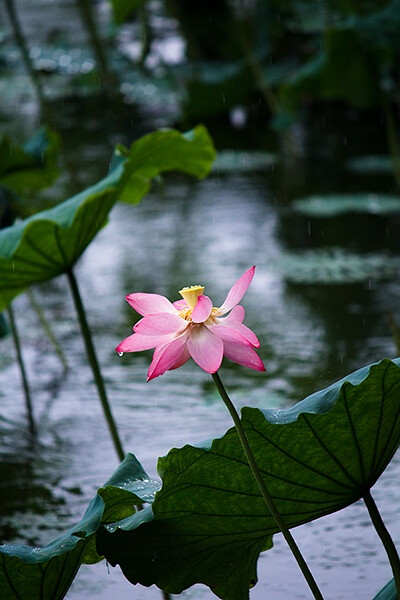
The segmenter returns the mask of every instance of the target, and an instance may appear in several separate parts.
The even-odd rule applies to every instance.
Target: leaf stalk
[[[86,317],[86,314],[77,282],[71,267],[66,272],[77,312],[82,334],[85,344],[88,360],[91,367],[101,404],[106,420],[118,457],[122,461],[125,455],[114,418],[111,409],[107,396],[103,378],[100,369],[91,334]]]
[[[378,508],[369,490],[363,494],[363,498],[372,522],[378,535],[380,538],[387,554],[392,570],[394,577],[397,594],[397,597],[400,598],[400,561],[399,556],[392,538],[383,521]]]
[[[315,600],[323,600],[323,597],[313,576],[301,552],[278,510],[268,490],[259,470],[238,413],[227,393],[217,371],[212,376],[218,391],[232,418],[250,468],[267,506],[291,550],[303,575],[307,582]]]
[[[26,406],[29,424],[29,431],[32,438],[36,435],[36,426],[34,418],[32,401],[28,379],[23,358],[19,335],[13,310],[10,304],[7,309],[7,311],[12,335],[16,353],[21,375],[25,398],[25,402]]]

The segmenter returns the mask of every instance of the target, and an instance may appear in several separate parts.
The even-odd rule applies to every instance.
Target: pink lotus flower
[[[148,372],[148,381],[170,370],[180,367],[191,357],[204,370],[209,373],[214,373],[219,369],[224,355],[229,359],[241,365],[260,371],[266,371],[263,363],[253,348],[259,348],[260,344],[255,334],[243,324],[245,313],[244,308],[238,304],[252,281],[255,270],[254,266],[245,272],[231,288],[221,308],[214,308],[211,299],[203,294],[204,287],[198,285],[184,288],[179,292],[183,298],[173,303],[161,295],[145,293],[132,293],[126,297],[127,303],[143,317],[133,328],[134,333],[122,341],[115,349],[119,353],[141,351],[156,348]]]

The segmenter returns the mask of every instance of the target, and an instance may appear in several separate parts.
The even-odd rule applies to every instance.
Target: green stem
[[[29,385],[25,367],[22,354],[21,345],[13,310],[10,304],[7,309],[11,330],[21,375],[25,398],[27,412],[29,423],[29,429],[32,439],[36,434],[36,427],[33,414],[33,409]]]
[[[13,29],[15,39],[21,51],[24,63],[27,70],[35,87],[38,99],[41,103],[43,100],[43,93],[42,86],[39,75],[35,69],[29,53],[28,46],[24,36],[14,4],[14,0],[5,0],[6,7],[9,19]]]
[[[323,600],[323,597],[312,574],[295,541],[279,512],[267,488],[258,468],[244,430],[238,413],[229,397],[217,372],[212,375],[218,391],[230,414],[233,420],[250,468],[268,508],[290,548],[308,584],[313,595],[316,600]]]
[[[68,364],[65,356],[63,352],[62,348],[57,339],[50,325],[50,324],[46,318],[42,309],[34,294],[32,289],[28,288],[27,293],[28,297],[33,308],[36,313],[41,324],[46,334],[53,346],[62,364],[65,371],[68,370]]]
[[[390,102],[384,91],[381,95],[381,102],[385,120],[387,140],[393,166],[393,172],[397,189],[400,189],[400,149],[396,122]]]
[[[97,61],[103,85],[114,84],[114,77],[109,67],[106,54],[103,47],[103,43],[99,35],[95,19],[94,20],[93,9],[91,0],[76,0],[76,4],[79,11],[84,25],[90,40],[91,45]]]
[[[71,290],[80,324],[82,334],[84,339],[87,355],[93,374],[104,413],[109,429],[118,457],[122,461],[125,455],[119,436],[116,424],[114,420],[108,400],[103,380],[94,347],[90,330],[87,322],[85,310],[83,304],[76,279],[71,268],[66,273],[68,278]]]
[[[383,521],[377,506],[374,501],[369,490],[363,494],[363,498],[373,524],[380,538],[385,549],[393,572],[397,594],[397,597],[400,598],[400,561],[399,556],[393,541]]]

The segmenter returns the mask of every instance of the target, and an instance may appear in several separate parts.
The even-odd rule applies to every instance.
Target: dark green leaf
[[[124,202],[134,204],[138,203],[150,188],[151,180],[160,173],[174,170],[178,170],[200,178],[206,177],[215,158],[215,149],[206,128],[199,126],[183,135],[173,130],[161,130],[145,136],[136,141],[131,147],[124,168],[124,173],[121,180],[118,199]]]
[[[363,46],[356,32],[352,28],[342,29],[338,28],[325,30],[323,48],[310,58],[308,63],[301,67],[291,80],[281,86],[281,97],[283,110],[291,114],[298,111],[304,98],[323,99],[327,100],[342,99],[359,108],[369,108],[374,106],[378,103],[379,97],[378,83],[374,72],[371,68],[366,56],[366,50]]]
[[[387,583],[378,593],[373,599],[374,600],[398,600],[398,598],[394,579],[393,579]]]
[[[3,136],[0,141],[0,182],[17,193],[39,189],[50,185],[56,178],[58,174],[58,170],[56,164],[56,159],[59,142],[58,136],[55,132],[44,128],[39,131],[22,147],[12,143],[7,136]]]
[[[135,512],[134,502],[130,502],[130,511],[128,511],[126,502],[122,502],[119,509],[117,500],[122,492],[129,494],[131,499],[143,502],[144,498],[132,494],[127,491],[132,485],[141,485],[145,496],[147,494],[146,485],[154,488],[155,482],[149,480],[140,464],[133,455],[128,454],[114,475],[100,492],[108,498],[111,508],[106,507],[102,498],[98,494],[91,502],[82,520],[60,537],[44,547],[34,548],[22,545],[8,545],[0,546],[0,599],[5,600],[61,600],[67,592],[81,564],[96,562],[102,558],[95,552],[94,537],[101,522],[107,522],[110,513],[120,519]]]
[[[0,310],[4,309],[13,298],[31,284],[47,280],[64,272],[72,267],[94,237],[106,222],[108,214],[116,201],[121,200],[132,203],[138,203],[148,190],[152,179],[159,173],[176,169],[203,178],[210,169],[215,153],[211,140],[205,128],[200,126],[184,135],[174,130],[159,131],[146,136],[133,143],[126,160],[118,165],[107,177],[79,194],[49,210],[43,211],[21,222],[0,231]]]
[[[134,521],[113,533],[100,530],[98,537],[98,548],[112,565],[119,564],[130,581],[149,585],[155,583],[164,590],[177,594],[197,582],[206,583],[220,598],[242,600],[248,599],[248,588],[256,581],[256,563],[259,552],[270,547],[272,534],[277,532],[276,524],[266,507],[250,472],[235,430],[231,429],[221,438],[197,447],[189,446],[173,450],[158,463],[163,485],[152,506],[154,519],[139,526]],[[257,462],[268,488],[288,526],[293,527],[346,507],[360,498],[366,489],[371,488],[392,457],[399,444],[400,436],[400,371],[398,358],[361,369],[324,390],[316,393],[288,410],[275,411],[243,408],[242,421]]]
[[[0,546],[0,597],[4,600],[58,600],[64,597],[78,569],[83,562],[94,562],[100,558],[95,552],[91,543],[93,538],[106,514],[103,499],[97,494],[90,504],[82,520],[59,538],[41,548],[33,548],[22,545],[8,545]],[[119,493],[121,488],[128,488],[136,478],[142,480],[144,476],[149,481],[141,466],[133,455],[128,455],[120,467],[111,479],[113,488],[108,483],[102,490],[110,497],[114,507],[113,514],[118,515],[119,519],[127,514],[126,507],[122,507],[118,510],[112,492]],[[132,502],[130,514],[136,510]]]

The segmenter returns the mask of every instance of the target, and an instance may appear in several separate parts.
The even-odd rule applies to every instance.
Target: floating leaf
[[[236,150],[223,150],[218,152],[217,156],[212,168],[212,172],[220,174],[229,173],[234,173],[271,170],[278,162],[278,158],[276,154],[260,151]]]
[[[59,142],[58,135],[53,131],[43,128],[36,133],[24,146],[19,146],[15,144],[5,135],[0,138],[0,183],[18,193],[30,190],[38,189],[50,185],[56,178],[58,174],[58,170],[56,164],[56,159]]]
[[[392,157],[384,155],[367,155],[363,156],[354,157],[346,161],[346,165],[348,169],[356,173],[371,174],[392,174],[393,172],[394,165]]]
[[[298,212],[310,217],[319,217],[326,218],[348,213],[366,213],[380,215],[392,214],[400,212],[400,197],[386,194],[366,193],[357,193],[353,194],[316,195],[299,199],[293,202],[293,208]]]
[[[184,135],[174,130],[159,131],[141,138],[133,144],[130,150],[126,150],[127,159],[122,162],[104,179],[70,199],[51,209],[38,213],[23,221],[0,231],[0,310],[4,309],[13,298],[31,284],[44,281],[65,272],[72,267],[88,245],[105,223],[109,212],[117,200],[121,200],[132,203],[138,203],[148,190],[152,179],[161,172],[177,169],[201,177],[205,176],[210,169],[215,153],[211,140],[205,128],[200,126]]]
[[[367,282],[372,279],[379,280],[391,279],[397,274],[399,266],[398,259],[382,254],[359,254],[348,252],[340,248],[321,249],[283,253],[279,260],[279,270],[287,281],[291,283],[308,285],[312,284],[327,285],[349,284]]]
[[[135,457],[129,453],[116,472],[91,502],[82,520],[60,537],[44,547],[34,548],[18,544],[11,544],[0,546],[0,597],[4,600],[60,600],[64,597],[74,578],[81,564],[97,562],[102,558],[95,551],[93,540],[101,522],[107,522],[110,515],[119,519],[135,512],[134,503],[145,500],[130,492],[130,487],[141,483],[144,490],[146,485],[154,486]],[[121,492],[130,498],[129,510],[126,501],[122,504],[118,502]],[[105,505],[100,493],[108,497],[109,506]]]
[[[100,529],[97,538],[98,549],[112,565],[119,564],[129,581],[149,586],[154,583],[169,593],[178,593],[196,583],[205,583],[218,597],[226,599],[247,600],[249,587],[256,582],[256,564],[259,553],[271,546],[271,536],[278,531],[274,520],[267,509],[249,468],[235,430],[231,428],[223,437],[196,447],[188,445],[180,449],[174,449],[158,463],[163,485],[152,506],[154,519],[148,522],[114,524],[112,532]],[[242,410],[242,422],[257,462],[268,488],[288,526],[293,527],[339,510],[358,500],[376,481],[391,459],[400,442],[400,359],[392,361],[386,359],[379,364],[363,368],[327,388],[312,395],[288,410],[261,410],[247,407]]]

